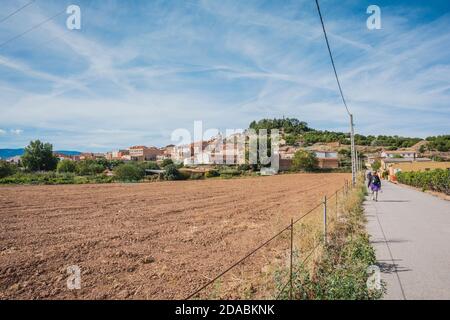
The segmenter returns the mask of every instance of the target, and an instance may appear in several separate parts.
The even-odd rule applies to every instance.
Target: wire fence
[[[308,262],[313,263],[320,254],[319,250],[327,245],[327,236],[339,219],[342,212],[342,204],[353,186],[347,179],[343,186],[337,190],[329,197],[325,196],[322,201],[295,219],[291,218],[291,223],[283,228],[230,266],[206,282],[189,295],[186,299],[238,299],[243,298],[250,299],[261,299],[286,297],[286,292],[289,299],[293,299],[294,281],[295,273],[301,268],[308,268]]]

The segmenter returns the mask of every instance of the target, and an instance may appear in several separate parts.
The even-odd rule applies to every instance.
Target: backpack
[[[377,186],[380,186],[381,184],[380,178],[377,176],[373,176],[372,179],[372,183]]]

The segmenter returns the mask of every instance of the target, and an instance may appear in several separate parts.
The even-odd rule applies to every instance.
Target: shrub
[[[240,166],[239,164],[237,169],[241,171],[248,171],[252,169],[252,167],[248,164],[241,164]]]
[[[207,178],[211,178],[220,176],[220,174],[218,170],[213,169],[211,170],[210,170],[205,173],[205,177]]]
[[[291,134],[285,136],[285,140],[287,145],[292,145],[297,144],[295,143],[299,140],[299,136],[294,134],[295,135]]]
[[[86,161],[81,161],[77,163],[76,168],[76,172],[80,175],[86,176],[89,175],[93,175],[101,173],[106,169],[104,166],[92,160],[84,160]]]
[[[87,177],[83,176],[75,176],[74,181],[75,184],[85,184],[89,183],[89,179]]]
[[[114,177],[109,176],[102,174],[98,174],[100,175],[91,176],[87,177],[88,182],[91,183],[110,183],[114,181]]]
[[[70,184],[74,183],[74,177],[75,177],[73,173],[67,173],[61,174],[54,172],[40,172],[38,173],[17,173],[13,175],[0,179],[0,184]]]
[[[351,159],[351,150],[349,149],[340,149],[338,152],[338,153],[342,158],[347,159]]]
[[[164,178],[164,180],[170,180],[168,181],[175,180],[179,180],[183,177],[182,176],[180,173],[180,172],[174,164],[168,164],[168,165],[164,167],[165,171],[163,176]]]
[[[76,171],[76,163],[70,160],[66,159],[60,161],[57,166],[57,172],[62,173],[68,173],[68,172],[72,173]]]
[[[172,160],[170,159],[164,159],[161,164],[161,168],[162,166],[163,168],[169,165],[173,165],[174,164]]]
[[[220,177],[225,178],[231,178],[237,176],[239,176],[243,173],[240,170],[229,168],[225,169],[220,171]]]
[[[440,169],[436,169],[434,170],[418,172],[399,172],[396,174],[398,182],[402,183],[426,190],[431,190],[444,193],[450,196],[450,170]]]
[[[183,162],[178,162],[180,163],[175,163],[175,164],[178,170],[179,169],[180,169],[184,167],[184,166]]]
[[[312,171],[318,168],[318,160],[315,154],[311,152],[304,150],[300,150],[295,153],[293,158],[292,165],[293,170],[297,170]]]
[[[0,178],[3,178],[14,174],[17,170],[17,169],[16,165],[14,165],[5,161],[1,160],[0,161]]]
[[[43,184],[47,185],[68,184],[100,183],[109,183],[113,181],[113,178],[102,174],[98,175],[88,176],[77,176],[73,173],[41,172],[31,173],[33,172],[18,172],[14,174],[4,178],[0,178],[0,184],[34,184],[39,185]]]
[[[139,181],[143,179],[145,175],[145,170],[142,168],[136,165],[132,164],[124,164],[119,166],[114,169],[115,177],[116,179],[120,181],[131,182],[135,182]]]
[[[111,170],[112,170],[116,167],[120,165],[124,164],[124,161],[120,160],[110,160],[109,162],[108,160],[107,167]]]
[[[200,173],[191,173],[189,177],[190,180],[199,180],[204,179],[205,175],[204,177],[204,174]]]
[[[145,162],[139,163],[139,166],[144,169],[155,170],[159,170],[160,168],[156,162],[154,161],[147,161],[149,162]]]

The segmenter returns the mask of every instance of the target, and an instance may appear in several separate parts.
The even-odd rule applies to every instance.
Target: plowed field
[[[275,176],[225,180],[219,179],[131,184],[32,186],[0,186],[0,299],[36,299],[178,299],[183,298],[289,223],[292,217],[297,217],[342,186],[349,174],[290,174]],[[81,290],[68,290],[66,283],[68,278],[67,267],[76,264],[81,270]],[[254,259],[254,270],[261,270],[260,260]]]

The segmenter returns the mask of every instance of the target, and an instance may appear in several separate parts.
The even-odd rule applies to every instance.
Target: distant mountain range
[[[0,157],[1,159],[5,159],[17,156],[22,156],[24,152],[25,149],[23,148],[20,148],[16,149],[0,149]],[[78,155],[82,153],[78,151],[62,150],[57,150],[54,152],[59,153],[60,153],[68,155]]]

